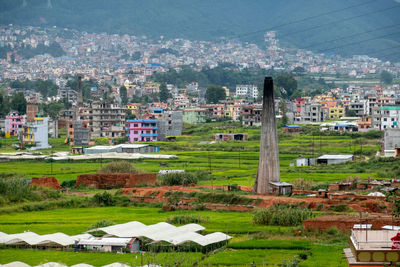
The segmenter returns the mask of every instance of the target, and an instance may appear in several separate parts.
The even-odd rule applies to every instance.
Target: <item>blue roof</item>
[[[158,120],[152,119],[140,119],[136,120],[128,120],[125,122],[158,122]]]
[[[141,134],[142,137],[156,137],[159,135],[157,134]]]
[[[356,127],[354,125],[346,124],[342,124],[338,125],[335,125],[335,127]]]

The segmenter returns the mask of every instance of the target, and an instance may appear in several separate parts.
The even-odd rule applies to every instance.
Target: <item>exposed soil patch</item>
[[[32,180],[30,184],[30,186],[43,187],[47,187],[55,189],[61,189],[61,187],[58,181],[55,177],[34,177],[36,178],[32,178]]]

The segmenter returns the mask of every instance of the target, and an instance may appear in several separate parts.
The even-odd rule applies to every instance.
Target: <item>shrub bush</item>
[[[76,182],[76,180],[66,180],[61,183],[61,187],[66,188],[73,188],[75,186]]]
[[[305,220],[309,218],[313,217],[313,212],[309,209],[299,207],[294,205],[282,204],[277,204],[266,209],[263,209],[256,212],[253,218],[253,222],[257,224],[269,225],[290,226],[294,226],[299,225]]]
[[[114,161],[102,167],[98,172],[99,173],[107,174],[114,173],[135,173],[133,174],[141,173],[141,171],[132,165],[130,162],[126,161]]]
[[[169,223],[174,224],[180,224],[199,223],[207,223],[209,219],[208,217],[204,217],[199,215],[189,214],[185,214],[183,215],[178,215],[170,217],[169,217],[165,220]]]
[[[92,198],[92,201],[96,204],[100,206],[115,206],[115,200],[114,200],[112,195],[106,191],[101,194],[99,193],[95,194]]]
[[[305,190],[311,190],[315,185],[314,181],[302,178],[299,178],[295,179],[291,182],[293,186],[294,189]]]
[[[37,201],[41,200],[45,197],[50,197],[50,198],[54,197],[52,193],[48,189],[34,188],[29,186],[29,181],[16,174],[2,174],[0,177],[0,195],[1,197],[0,204],[4,205],[8,203],[14,203],[23,202],[27,200],[33,201]]]
[[[157,184],[159,185],[168,186],[172,186],[179,185],[188,186],[192,184],[197,184],[198,180],[197,179],[193,174],[185,172],[181,173],[170,173],[162,175],[159,175],[158,178]]]
[[[344,212],[348,210],[348,206],[344,204],[339,204],[341,205],[330,206],[329,209],[330,210],[337,212]]]
[[[338,235],[339,231],[337,227],[335,226],[333,227],[332,227],[327,230],[327,234],[330,235],[334,235],[332,236]]]
[[[116,224],[112,221],[105,220],[101,220],[97,222],[89,227],[88,230],[100,228],[110,226]]]

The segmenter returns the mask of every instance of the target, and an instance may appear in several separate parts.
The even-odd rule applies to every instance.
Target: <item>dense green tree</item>
[[[27,102],[25,98],[23,93],[17,93],[13,95],[11,102],[11,108],[16,111],[20,114],[26,114],[26,110]]]
[[[288,121],[288,118],[286,114],[287,110],[286,112],[286,103],[284,99],[281,99],[280,104],[279,102],[279,107],[282,117],[280,121],[280,126],[282,127],[286,125],[287,125]]]
[[[219,100],[225,100],[226,98],[226,93],[224,88],[220,86],[212,85],[207,88],[205,96],[207,104],[208,103],[214,104],[219,102]]]
[[[121,99],[121,103],[122,105],[126,105],[128,103],[127,88],[125,86],[121,86],[119,89],[119,94]]]
[[[64,107],[64,103],[60,102],[54,102],[43,106],[43,108],[45,115],[53,118],[57,118],[59,114],[59,113]]]
[[[8,97],[5,95],[0,91],[0,116],[4,116],[8,114],[10,110],[10,105]]]
[[[295,67],[292,72],[294,75],[302,75],[307,71],[302,67]]]
[[[165,103],[171,96],[170,92],[169,92],[165,83],[161,83],[160,85],[159,92],[159,97],[160,101]]]
[[[24,81],[15,80],[17,81],[11,81],[8,85],[12,88],[21,88],[29,90],[34,90],[38,92],[44,97],[50,96],[54,96],[57,94],[58,90],[59,87],[51,80],[45,80],[39,79],[35,81],[26,80]]]
[[[133,53],[131,57],[132,60],[136,61],[140,59],[141,57],[141,53],[137,51]]]
[[[297,90],[297,81],[290,75],[286,73],[285,74],[281,74],[277,76],[274,80],[275,84],[277,87],[281,92],[282,97],[287,98],[291,98],[293,93]]]
[[[357,114],[356,113],[354,110],[351,110],[347,109],[345,113],[346,117],[356,117]]]
[[[393,75],[389,72],[385,70],[383,70],[380,74],[380,81],[387,85],[392,84],[393,80]]]
[[[201,87],[207,87],[214,84],[226,86],[229,88],[235,88],[237,84],[257,84],[263,81],[265,76],[273,76],[275,70],[268,70],[257,68],[246,69],[239,71],[233,64],[220,64],[222,65],[215,68],[204,68],[200,71],[196,71],[189,66],[184,66],[181,71],[177,72],[174,68],[164,73],[155,73],[152,78],[155,82],[164,82],[168,84],[174,84],[180,87],[184,87],[189,83],[194,82],[198,82]]]
[[[97,80],[93,79],[87,80],[83,80],[82,78],[82,91],[83,99],[86,100],[91,99],[91,88],[94,87],[99,87]],[[76,76],[69,80],[68,81],[66,86],[77,91],[78,87],[78,77]]]

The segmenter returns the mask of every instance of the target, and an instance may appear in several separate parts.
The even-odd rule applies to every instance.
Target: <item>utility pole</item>
[[[314,141],[314,137],[315,137],[313,133],[312,138],[312,147],[313,157],[315,160],[315,156]]]
[[[212,173],[211,166],[211,161],[210,152],[208,149],[208,157],[209,171],[210,175]]]
[[[240,153],[241,147],[239,147],[238,153],[238,157],[239,163],[238,161],[239,165],[239,170],[241,167],[241,157]]]
[[[53,157],[52,159],[53,155],[53,146],[51,149],[51,155],[50,159],[51,165],[51,175],[53,175]]]

